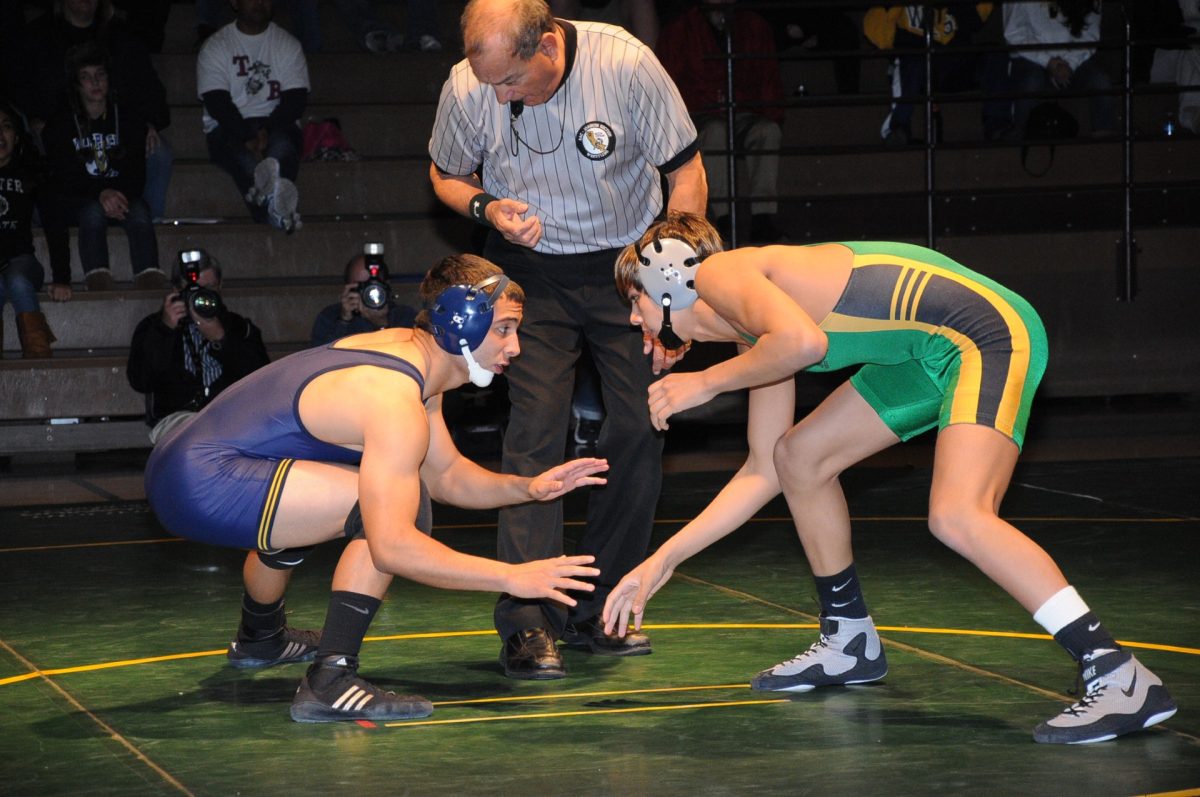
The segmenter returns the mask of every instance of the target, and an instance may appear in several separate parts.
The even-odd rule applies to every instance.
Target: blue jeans
[[[211,161],[216,165],[231,175],[243,199],[253,184],[254,171],[259,162],[243,141],[232,139],[224,134],[219,126],[206,136]],[[302,137],[299,127],[292,125],[270,131],[264,157],[274,157],[280,162],[280,176],[294,181],[298,175]],[[268,223],[268,213],[265,207],[246,203],[252,218],[258,223]],[[265,126],[266,119],[247,119],[253,129],[260,129]]]
[[[1015,57],[1011,60],[1010,77],[1013,91],[1022,94],[1056,91],[1051,82],[1046,68],[1025,58]],[[1112,90],[1111,80],[1093,56],[1079,66],[1065,90],[1075,92]],[[1088,97],[1090,124],[1092,132],[1114,132],[1117,128],[1116,100],[1111,94]],[[1014,101],[1014,128],[1023,133],[1030,111],[1035,106],[1047,100],[1039,97],[1021,97]]]
[[[129,242],[130,259],[134,276],[148,269],[158,268],[158,250],[155,232],[149,208],[141,198],[130,199],[128,212],[124,221],[107,217],[99,200],[62,198],[60,202],[64,225],[78,225],[78,246],[80,259],[84,274],[97,269],[109,267],[109,254],[107,244],[108,225],[113,224],[124,228]]]
[[[166,199],[173,168],[174,153],[173,148],[167,138],[159,132],[159,143],[154,152],[146,157],[146,175],[142,198],[150,209],[152,218],[163,218],[165,214]]]
[[[36,293],[43,283],[44,275],[42,265],[33,254],[19,255],[0,265],[0,310],[6,301],[12,303],[15,313],[32,312],[40,312],[40,305]]]
[[[1011,102],[1006,99],[991,99],[995,95],[1007,90],[1007,56],[1003,53],[968,54],[942,51],[934,53],[932,59],[934,70],[932,84],[934,93],[964,92],[977,87],[983,92],[982,121],[985,133],[997,132],[1007,127],[1011,121]],[[925,55],[899,57],[900,91],[905,97],[918,97],[925,95]],[[898,102],[891,112],[890,127],[902,129],[911,136],[911,121],[914,111],[914,104]]]

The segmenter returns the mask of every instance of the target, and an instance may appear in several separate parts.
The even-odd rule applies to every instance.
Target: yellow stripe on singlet
[[[287,474],[295,459],[285,459],[280,461],[274,473],[264,504],[259,523],[257,538],[257,548],[264,551],[270,550],[270,536],[283,487]]]
[[[1004,318],[1012,343],[1012,352],[1002,397],[997,412],[996,426],[1002,432],[1011,436],[1020,405],[1025,379],[1030,366],[1031,346],[1025,323],[1006,299],[988,286],[945,267],[888,253],[855,254],[853,268],[874,265],[900,266],[902,270],[893,292],[891,308],[892,319],[904,326],[933,332],[939,327],[915,321],[922,296],[931,276],[936,275],[966,287],[989,303]],[[950,330],[953,334],[945,337],[960,350],[961,360],[958,381],[949,423],[975,423],[982,380],[982,358],[977,345],[959,330]],[[908,301],[918,280],[912,278],[911,268],[923,276],[911,305]]]

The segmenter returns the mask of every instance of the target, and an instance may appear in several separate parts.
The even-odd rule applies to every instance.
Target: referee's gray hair
[[[527,61],[536,53],[543,35],[555,29],[554,16],[545,0],[509,0],[502,14],[495,0],[469,0],[460,19],[464,43],[464,52],[468,57],[480,55],[489,33],[503,32],[511,45],[511,55]]]

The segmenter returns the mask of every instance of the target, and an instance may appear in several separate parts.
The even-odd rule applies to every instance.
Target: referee
[[[606,416],[597,451],[610,462],[608,487],[592,491],[578,553],[593,554],[601,571],[595,592],[581,595],[569,614],[564,606],[501,595],[495,610],[495,626],[504,641],[500,660],[508,677],[541,680],[566,676],[556,640],[595,653],[623,656],[650,653],[646,635],[607,636],[597,618],[612,587],[645,556],[661,482],[662,441],[650,424],[647,406],[651,346],[629,322],[629,312],[613,289],[613,268],[618,250],[635,240],[665,208],[704,214],[707,188],[695,130],[678,90],[650,50],[619,26],[555,19],[544,0],[469,0],[461,20],[466,59],[455,65],[444,85],[429,146],[433,189],[444,204],[490,229],[483,253],[526,289],[525,315],[520,334],[522,353],[509,368],[511,415],[504,441],[502,471],[522,475],[538,473],[561,460],[566,445],[576,360],[587,346],[600,374]],[[557,555],[563,552],[562,502],[509,508],[500,512],[498,557],[514,564]],[[673,362],[670,353],[654,352],[655,368]],[[665,174],[670,199],[661,191]]]

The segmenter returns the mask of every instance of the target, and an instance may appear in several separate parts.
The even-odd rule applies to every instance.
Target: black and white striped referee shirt
[[[688,161],[696,151],[697,133],[679,92],[651,50],[622,28],[605,24],[561,21],[566,41],[567,71],[557,92],[544,104],[527,107],[514,119],[507,104],[499,105],[492,87],[477,80],[466,59],[455,65],[443,87],[428,150],[434,163],[445,175],[466,176],[482,168],[483,189],[491,195],[525,201],[542,222],[543,236],[534,250],[547,254],[572,254],[619,248],[637,239],[663,207],[659,166],[669,172]]]

